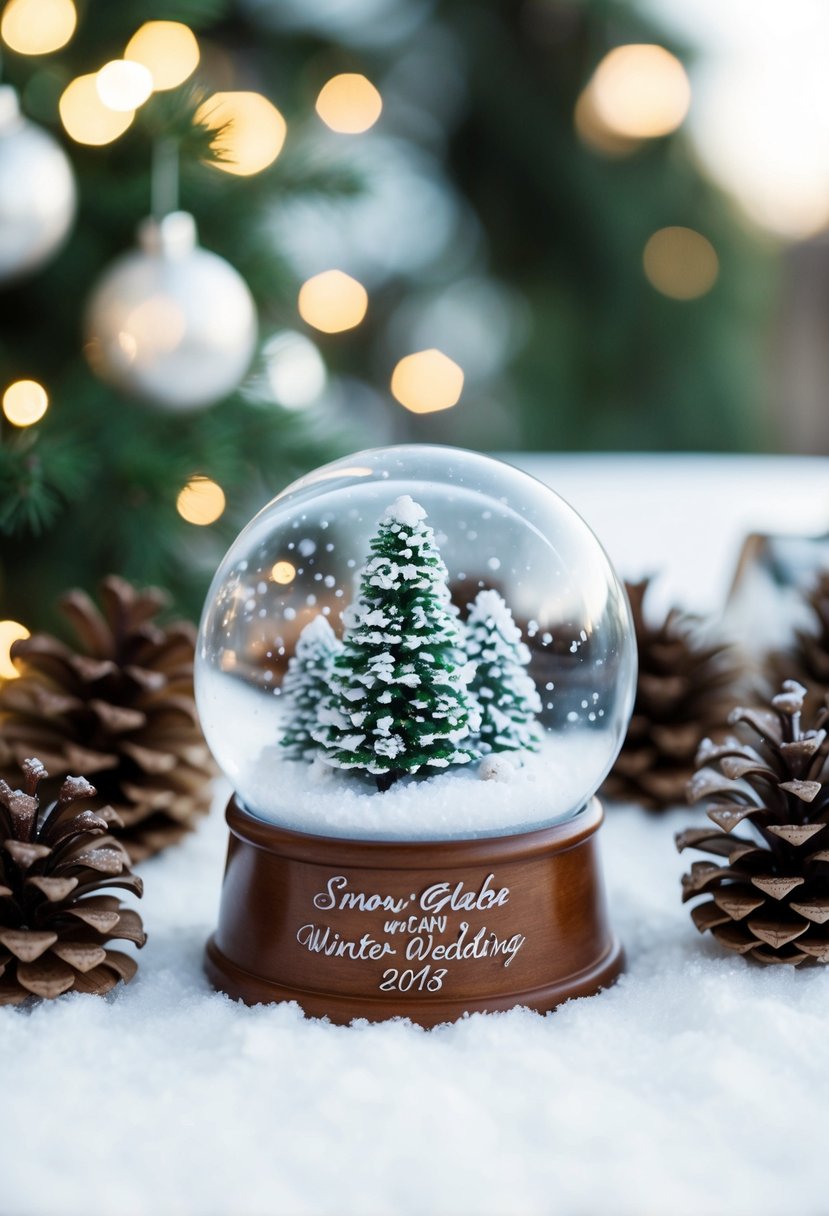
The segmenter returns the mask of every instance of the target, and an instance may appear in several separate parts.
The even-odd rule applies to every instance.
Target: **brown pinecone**
[[[46,774],[39,760],[30,759],[23,762],[23,790],[15,790],[0,779],[0,1005],[18,1003],[33,995],[52,999],[70,990],[103,995],[121,980],[129,981],[138,969],[134,960],[123,952],[106,948],[110,941],[121,938],[142,946],[146,938],[137,912],[122,907],[119,897],[97,893],[108,888],[123,888],[142,895],[142,880],[130,872],[126,851],[108,832],[119,820],[110,807],[92,813],[87,804],[97,791],[82,777],[69,777],[63,782],[56,801],[42,810],[37,787]]]
[[[732,708],[737,669],[729,645],[700,641],[700,619],[673,608],[661,622],[651,624],[646,617],[643,604],[651,581],[647,579],[627,585],[639,655],[638,681],[633,713],[624,745],[602,789],[606,798],[635,802],[654,812],[685,803],[685,787],[694,770],[694,759],[700,738],[724,730],[728,712]]]
[[[817,714],[814,729],[803,730],[800,719],[806,690],[794,681],[784,681],[783,691],[771,700],[771,709],[735,709],[729,719],[754,740],[753,745],[731,737],[717,747],[706,739],[699,752],[700,769],[689,784],[690,801],[706,801],[705,811],[716,827],[690,829],[676,836],[678,850],[690,847],[726,860],[721,862],[697,861],[683,878],[683,901],[706,895],[690,912],[699,932],[710,930],[721,945],[763,963],[829,962],[829,799],[826,782],[829,747],[825,725],[829,717],[826,707]],[[732,834],[740,824],[748,833]]]
[[[807,713],[814,714],[823,706],[829,690],[829,570],[819,575],[816,583],[804,597],[814,617],[813,629],[796,629],[790,646],[769,656],[766,664],[768,680],[772,689],[778,687],[783,678],[794,678],[807,689],[805,708]]]
[[[72,590],[60,604],[76,635],[77,650],[44,633],[15,643],[11,653],[22,675],[0,688],[0,775],[7,776],[27,755],[38,754],[52,775],[50,794],[70,772],[84,772],[95,779],[100,805],[112,805],[120,820],[117,834],[135,862],[179,840],[209,808],[214,766],[200,730],[193,694],[194,628],[182,620],[162,627],[153,620],[168,598],[156,589],[138,591],[121,578],[109,577],[101,584],[101,612],[83,591]]]

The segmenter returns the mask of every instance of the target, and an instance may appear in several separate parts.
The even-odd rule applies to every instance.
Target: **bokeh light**
[[[631,154],[641,147],[642,141],[625,137],[607,126],[597,110],[592,88],[588,85],[581,93],[577,101],[574,112],[574,125],[577,133],[582,142],[593,151],[610,158],[620,158]]]
[[[72,0],[9,0],[4,9],[0,23],[0,35],[7,46],[17,53],[27,55],[41,55],[53,52],[66,45],[74,33],[77,21],[77,13]]]
[[[16,381],[9,385],[3,395],[2,404],[3,414],[10,423],[22,428],[35,424],[45,415],[49,403],[48,394],[42,385],[34,380],[25,379]]]
[[[96,146],[106,145],[120,136],[131,125],[135,111],[116,111],[103,104],[97,88],[97,73],[91,73],[75,78],[65,89],[59,101],[59,111],[62,123],[69,136],[80,144]]]
[[[360,134],[370,129],[378,120],[382,111],[382,98],[375,86],[364,75],[353,73],[344,73],[334,77],[325,84],[319,94],[316,103],[316,111],[325,124],[333,131],[344,134]]]
[[[132,112],[145,102],[153,92],[153,78],[149,70],[143,65],[126,59],[110,61],[99,70],[96,76],[96,86],[100,99],[107,108],[119,112]]]
[[[275,161],[284,144],[287,128],[284,118],[276,107],[260,93],[239,91],[235,92],[218,92],[210,96],[196,111],[196,121],[205,123],[218,132],[211,146],[223,159],[210,163],[213,167],[234,175],[249,176],[262,171]]]
[[[279,404],[288,409],[302,409],[316,401],[324,390],[327,379],[326,367],[318,348],[308,337],[295,331],[283,331],[268,339],[263,349],[267,377],[274,397]]]
[[[312,277],[301,286],[298,299],[298,309],[303,321],[324,333],[338,333],[355,327],[364,319],[368,304],[368,295],[362,284],[340,270],[332,269]]]
[[[274,582],[281,585],[288,585],[293,581],[296,575],[296,568],[292,563],[286,560],[279,560],[273,566],[271,572],[271,577]]]
[[[429,349],[414,353],[401,359],[394,369],[391,380],[391,392],[398,402],[413,413],[424,414],[448,409],[457,404],[463,390],[464,378],[463,370],[450,358],[437,349]]]
[[[669,134],[679,127],[687,115],[691,99],[691,90],[687,74],[679,59],[663,47],[653,44],[629,44],[612,49],[599,64],[589,85],[595,114],[608,131],[627,139],[654,138]]]
[[[151,72],[154,91],[164,91],[175,87],[184,82],[198,66],[200,55],[197,39],[189,27],[179,22],[158,20],[147,22],[140,27],[129,41],[124,53],[124,58],[142,65]]]
[[[14,642],[30,637],[30,631],[22,624],[12,619],[0,620],[0,680],[10,680],[18,678],[19,674],[12,661],[10,652]]]
[[[207,477],[199,475],[191,478],[178,494],[177,503],[178,514],[189,523],[200,526],[210,525],[220,518],[224,511],[226,503],[225,495],[221,487],[214,481]]]
[[[666,227],[653,233],[645,245],[643,256],[644,272],[651,285],[662,294],[676,300],[691,300],[705,295],[715,284],[719,271],[719,262],[716,251],[710,241],[700,233],[686,227]]]

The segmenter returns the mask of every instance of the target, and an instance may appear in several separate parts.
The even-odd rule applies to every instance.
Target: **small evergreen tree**
[[[330,696],[331,677],[335,659],[343,647],[324,615],[319,615],[307,624],[300,633],[294,654],[290,660],[281,688],[284,715],[289,724],[280,742],[292,760],[313,759],[321,748],[312,736],[312,731],[317,725],[321,706]]]
[[[372,555],[361,572],[360,595],[343,615],[345,629],[343,649],[334,664],[331,702],[322,709],[320,726],[313,736],[326,747],[324,758],[333,765],[375,774],[379,790],[385,790],[403,774],[468,762],[478,757],[470,738],[478,726],[478,714],[467,687],[460,629],[448,592],[448,575],[422,508],[407,495],[396,500],[386,511],[371,545]]]
[[[471,606],[467,624],[467,655],[477,668],[470,688],[480,705],[481,721],[479,732],[480,750],[485,753],[504,751],[538,750],[542,734],[534,716],[543,708],[535,684],[526,671],[530,658],[530,653],[506,603],[495,590],[481,590]]]

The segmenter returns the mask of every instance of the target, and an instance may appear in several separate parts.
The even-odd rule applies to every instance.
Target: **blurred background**
[[[171,589],[177,606],[195,616],[222,551],[251,515],[299,473],[351,450],[396,442],[440,442],[493,451],[829,451],[826,399],[829,374],[829,103],[825,67],[829,11],[823,0],[693,0],[168,0],[8,0],[0,13],[0,396],[0,613],[7,636],[53,623],[57,594],[112,571]]]

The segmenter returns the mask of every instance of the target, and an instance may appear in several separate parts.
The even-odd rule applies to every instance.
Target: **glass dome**
[[[241,533],[221,563],[207,598],[196,652],[196,697],[207,742],[243,804],[251,813],[289,828],[312,833],[380,839],[459,838],[513,833],[560,820],[581,810],[602,782],[623,743],[635,692],[636,659],[628,601],[605,552],[583,520],[547,486],[503,462],[467,451],[437,446],[403,446],[365,451],[322,467],[295,482],[268,504]],[[436,610],[454,619],[457,650],[439,649],[439,627],[421,644],[456,656],[460,681],[485,714],[492,652],[464,641],[488,625],[508,655],[497,692],[507,717],[492,709],[489,736],[472,711],[453,733],[458,761],[402,762],[389,789],[373,768],[344,767],[327,746],[331,731],[324,728],[301,754],[285,745],[313,700],[340,694],[339,714],[352,711],[341,696],[364,696],[364,688],[343,694],[342,662],[316,683],[303,703],[291,674],[307,652],[333,651],[355,637],[356,621],[369,587],[366,565],[384,528],[387,541],[424,545],[438,560],[430,566]],[[308,644],[294,658],[299,637],[313,621]],[[403,581],[417,572],[404,563],[393,568]],[[383,696],[403,696],[397,676]],[[348,746],[364,746],[363,735],[351,733]]]

